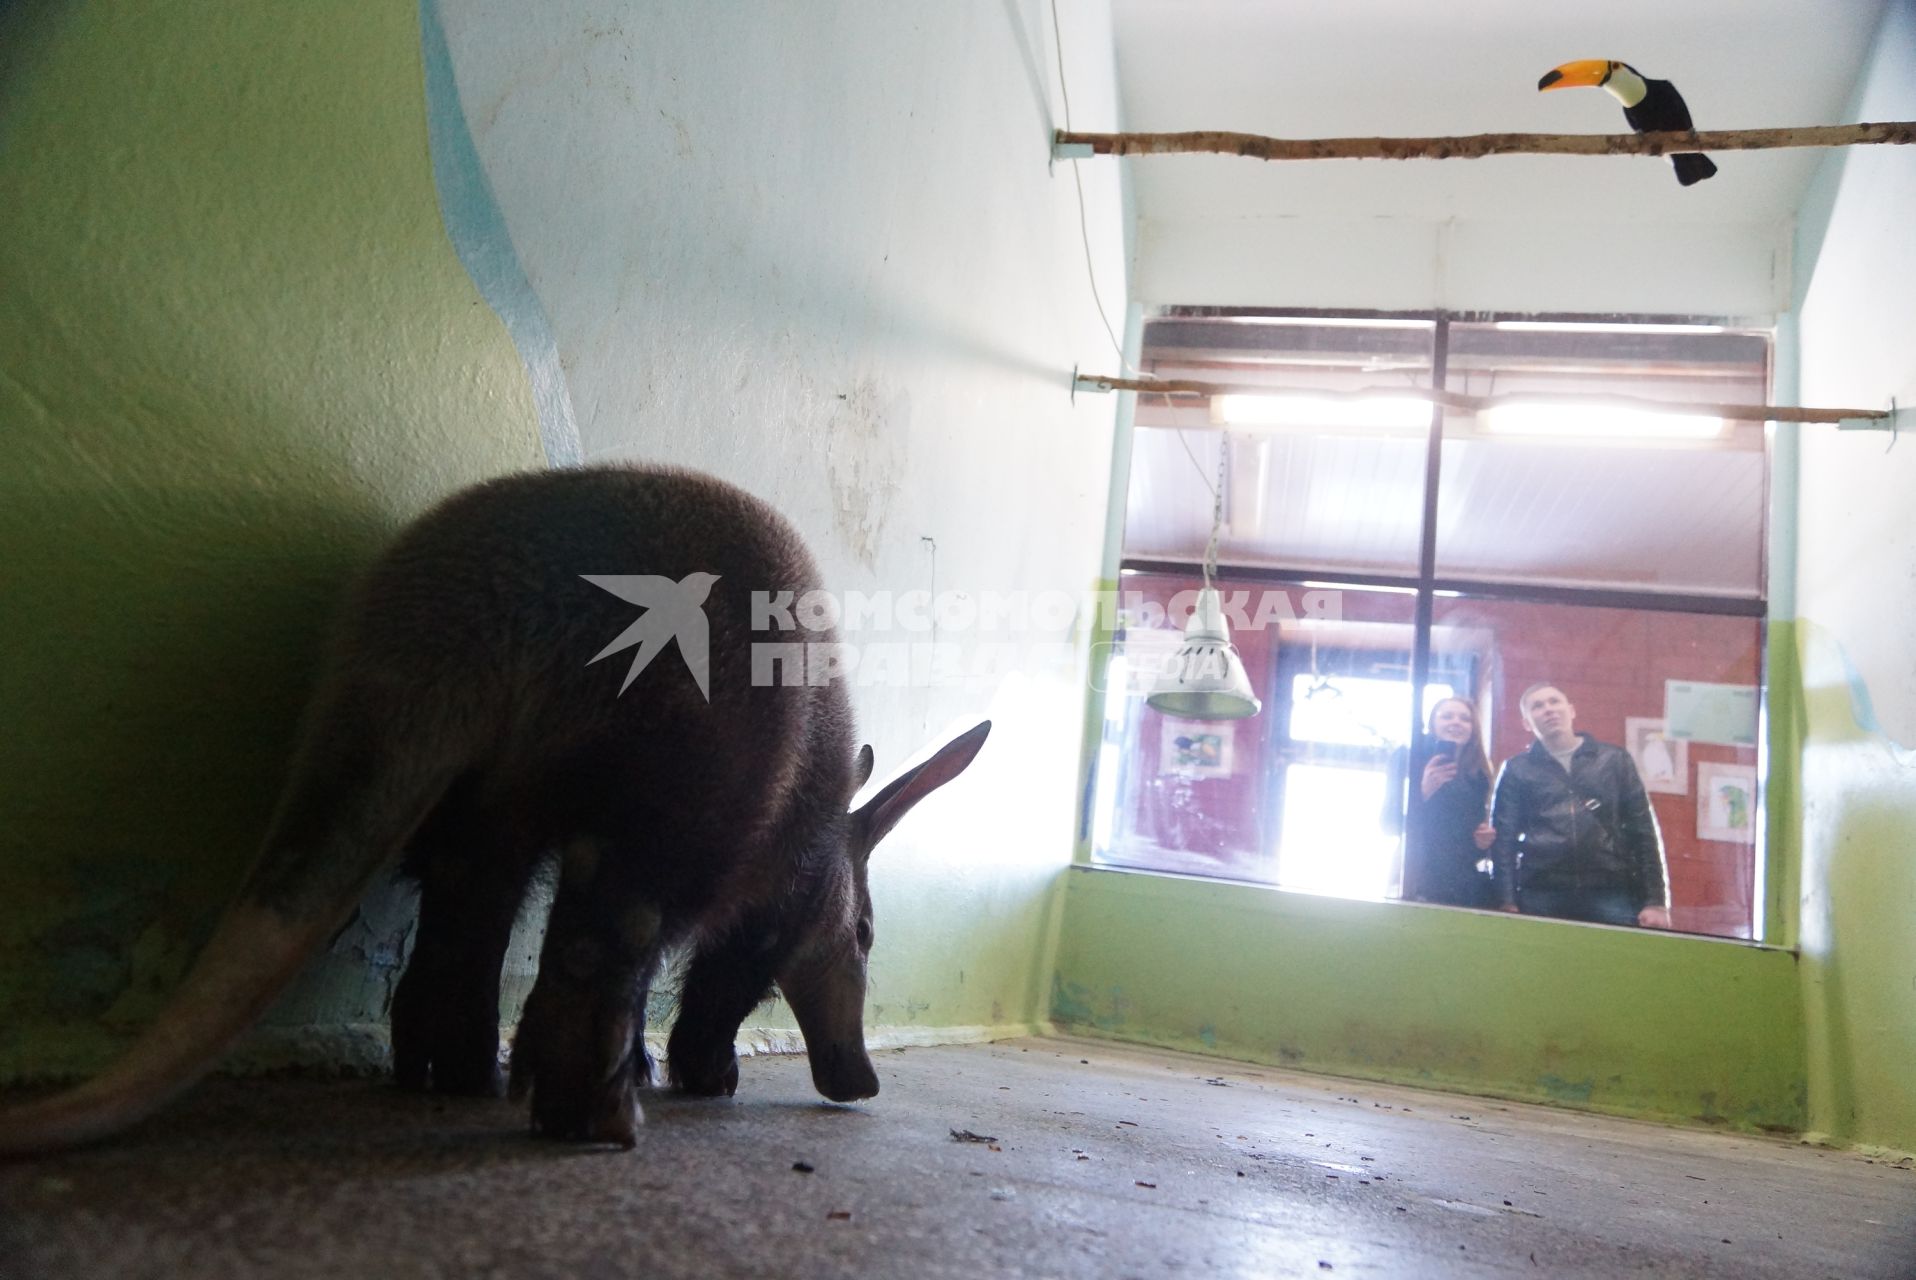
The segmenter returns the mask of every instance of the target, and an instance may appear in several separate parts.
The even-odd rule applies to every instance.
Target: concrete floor
[[[364,1277],[874,1277],[1451,1276],[1916,1277],[1916,1171],[1855,1155],[1074,1041],[1032,1040],[995,1045],[897,1050],[876,1055],[884,1093],[853,1108],[820,1103],[801,1058],[747,1058],[738,1099],[712,1102],[651,1094],[638,1151],[568,1149],[525,1136],[522,1111],[505,1102],[446,1102],[402,1096],[380,1081],[212,1081],[120,1143],[58,1158],[0,1166],[0,1275],[9,1280],[123,1277]]]

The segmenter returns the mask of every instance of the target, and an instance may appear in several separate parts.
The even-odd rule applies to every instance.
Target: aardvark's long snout
[[[875,1096],[881,1091],[875,1069],[862,1043],[837,1042],[809,1050],[812,1074],[815,1086],[823,1096],[835,1102],[845,1103]]]
[[[863,1043],[863,1009],[865,985],[862,957],[850,947],[825,958],[801,965],[778,979],[778,985],[797,1020],[806,1045],[815,1087],[828,1099],[843,1103],[877,1095],[879,1088],[877,1076]]]

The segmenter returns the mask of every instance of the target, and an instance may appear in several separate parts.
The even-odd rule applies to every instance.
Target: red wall
[[[1626,717],[1662,717],[1666,679],[1682,679],[1731,684],[1759,684],[1761,634],[1757,620],[1704,615],[1467,600],[1438,602],[1436,625],[1482,628],[1495,638],[1486,646],[1486,688],[1492,709],[1491,755],[1497,763],[1526,747],[1530,740],[1517,703],[1523,689],[1542,680],[1558,683],[1577,710],[1577,731],[1611,743],[1624,743]],[[1688,931],[1747,937],[1754,897],[1752,844],[1697,839],[1697,764],[1711,760],[1755,765],[1756,749],[1689,743],[1685,795],[1650,794],[1664,840],[1671,881],[1673,926]]]
[[[1275,878],[1277,832],[1263,812],[1274,720],[1268,713],[1233,723],[1233,768],[1228,778],[1187,778],[1158,772],[1161,735],[1166,716],[1140,703],[1137,730],[1124,744],[1129,763],[1108,860],[1166,870],[1258,880]],[[1255,693],[1268,709],[1273,700],[1274,651],[1280,627],[1247,628],[1232,624],[1231,637],[1243,660]],[[1345,621],[1389,622],[1409,629],[1414,613],[1413,599],[1405,593],[1346,591],[1337,593],[1335,615]],[[1167,609],[1174,596],[1201,587],[1200,579],[1140,574],[1123,577],[1121,591]],[[1271,592],[1287,597],[1293,614],[1304,614],[1316,589],[1241,581],[1219,576],[1220,594],[1247,593],[1246,613],[1254,618],[1262,593]],[[1295,642],[1300,633],[1292,624],[1284,624],[1285,642]]]
[[[1265,715],[1232,723],[1233,761],[1228,778],[1183,777],[1159,772],[1160,744],[1167,716],[1139,703],[1137,732],[1125,740],[1128,784],[1120,800],[1113,859],[1169,870],[1250,879],[1268,879],[1275,866],[1274,852],[1263,836],[1262,807],[1267,758],[1264,740],[1267,723]],[[1257,697],[1267,706],[1271,700],[1273,630],[1232,627],[1232,634]],[[1120,580],[1127,603],[1133,592],[1163,609],[1180,593],[1199,588],[1200,580],[1138,575]],[[1219,582],[1225,593],[1244,585]],[[1182,625],[1182,616],[1164,625]]]

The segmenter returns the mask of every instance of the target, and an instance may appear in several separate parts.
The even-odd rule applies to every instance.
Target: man
[[[1497,782],[1491,818],[1497,833],[1492,853],[1502,910],[1619,925],[1669,928],[1667,877],[1660,835],[1650,803],[1631,757],[1621,748],[1574,732],[1575,708],[1556,685],[1539,683],[1524,691],[1518,705],[1535,740],[1525,752],[1505,762]]]

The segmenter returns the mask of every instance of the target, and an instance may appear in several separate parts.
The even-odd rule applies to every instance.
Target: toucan
[[[1635,132],[1690,131],[1694,127],[1686,104],[1672,82],[1647,78],[1627,63],[1611,60],[1582,60],[1566,63],[1545,74],[1538,83],[1539,91],[1589,86],[1602,87],[1623,105],[1625,120]],[[1686,187],[1714,175],[1718,169],[1707,156],[1699,153],[1683,153],[1670,156],[1679,182]]]

